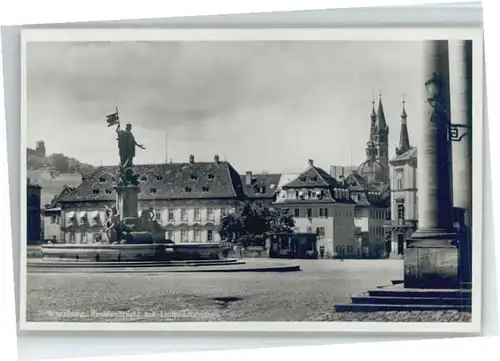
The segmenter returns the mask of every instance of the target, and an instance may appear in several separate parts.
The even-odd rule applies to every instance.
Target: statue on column
[[[135,150],[136,146],[142,149],[146,148],[142,145],[137,143],[133,134],[132,133],[132,126],[129,122],[126,126],[125,130],[122,130],[119,121],[116,128],[120,160],[120,168],[125,169],[133,166],[133,159],[135,156]]]
[[[116,108],[116,112],[108,115],[106,117],[107,126],[110,127],[116,125],[116,129],[120,160],[119,170],[115,180],[118,185],[138,185],[139,183],[137,174],[133,170],[133,159],[135,156],[135,148],[138,147],[142,149],[146,148],[142,145],[137,143],[132,133],[132,126],[129,122],[126,126],[125,130],[122,130],[119,117],[118,108]]]

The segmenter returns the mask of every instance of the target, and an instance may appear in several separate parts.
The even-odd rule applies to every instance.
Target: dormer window
[[[111,194],[112,192],[112,190],[110,189],[106,189],[105,192],[107,194]]]
[[[76,213],[74,212],[68,212],[67,214],[68,220],[68,224],[69,226],[73,226],[75,224],[77,217],[76,218]]]
[[[94,195],[98,195],[100,192],[100,190],[98,189],[93,189],[92,192]]]
[[[212,174],[208,174],[208,179],[210,180],[212,180],[216,177]]]
[[[309,179],[313,182],[316,182],[317,181],[317,177],[315,176],[313,176]]]
[[[162,181],[163,179],[163,177],[159,175],[157,176],[156,177],[157,182],[158,181]]]
[[[300,181],[305,182],[306,181],[306,177],[305,176],[301,176],[300,179]]]
[[[147,177],[145,176],[141,176],[140,181],[145,182],[147,181]]]
[[[191,175],[190,178],[192,180],[197,180],[198,177],[195,175]]]
[[[185,192],[190,193],[191,192],[191,188],[189,187],[185,187]]]
[[[79,225],[83,226],[84,225],[86,224],[87,218],[87,213],[85,212],[80,212],[78,215],[78,221]]]
[[[205,192],[209,192],[209,187],[205,187],[207,186],[203,187],[202,186],[202,191]]]
[[[155,188],[150,188],[150,193],[153,194],[157,193],[157,189]]]
[[[99,182],[101,183],[105,183],[106,182],[106,178],[101,176],[100,178],[99,176]]]

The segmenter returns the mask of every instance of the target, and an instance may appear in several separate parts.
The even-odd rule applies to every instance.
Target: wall
[[[63,235],[61,231],[61,211],[46,211],[44,215],[44,240],[58,241],[63,239]]]
[[[41,193],[41,187],[33,185],[28,185],[27,188],[27,242],[31,243],[41,241],[41,199],[40,201]]]
[[[411,222],[418,220],[418,202],[417,179],[418,171],[415,159],[411,159],[403,164],[393,165],[391,171],[391,189],[393,190],[391,194],[391,221],[393,225],[399,223],[398,214],[398,204],[403,204],[405,221],[407,225]],[[402,227],[398,229],[392,229],[391,240],[391,257],[402,257],[401,248],[397,245],[402,234],[404,240],[403,251],[406,246],[406,239],[410,237],[414,230],[409,227]],[[402,172],[403,176],[401,188],[398,183],[396,177],[398,171]]]
[[[361,251],[354,235],[355,224],[354,223],[355,208],[354,204],[338,204],[333,208],[336,208],[333,214],[334,234],[333,244],[335,253],[340,253],[341,257],[357,258]]]
[[[220,238],[217,232],[217,227],[224,211],[228,213],[234,212],[237,202],[230,200],[177,200],[173,201],[161,200],[139,201],[139,212],[152,207],[159,222],[165,229],[165,236],[177,243],[208,242],[208,233],[212,231],[212,242],[220,242]],[[95,241],[96,234],[102,234],[102,228],[105,221],[105,205],[112,206],[113,202],[87,202],[83,204],[65,204],[62,216],[63,221],[61,226],[64,234],[63,241],[78,243],[82,242],[91,243]],[[77,217],[77,221],[72,225],[68,217],[74,213]],[[83,224],[79,218],[85,214],[86,220]],[[212,215],[210,218],[208,209],[213,209]],[[199,217],[195,217],[195,209],[198,210]],[[170,212],[174,217],[169,219]],[[181,218],[185,211],[186,217]]]

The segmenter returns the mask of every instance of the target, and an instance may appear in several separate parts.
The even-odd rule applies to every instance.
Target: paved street
[[[28,274],[27,321],[53,321],[76,322],[95,321],[134,322],[185,321],[356,321],[467,321],[470,315],[454,312],[409,312],[403,313],[389,312],[361,314],[335,314],[334,304],[350,302],[350,296],[381,285],[388,285],[392,279],[401,279],[403,272],[403,262],[396,260],[284,260],[285,263],[300,264],[303,271],[288,273],[173,273],[151,274]]]

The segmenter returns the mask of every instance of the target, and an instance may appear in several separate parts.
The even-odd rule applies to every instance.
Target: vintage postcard
[[[109,330],[419,332],[479,332],[481,321],[482,166],[483,106],[483,50],[481,29],[183,29],[103,29],[25,30],[22,34],[22,190],[22,215],[21,330]]]

